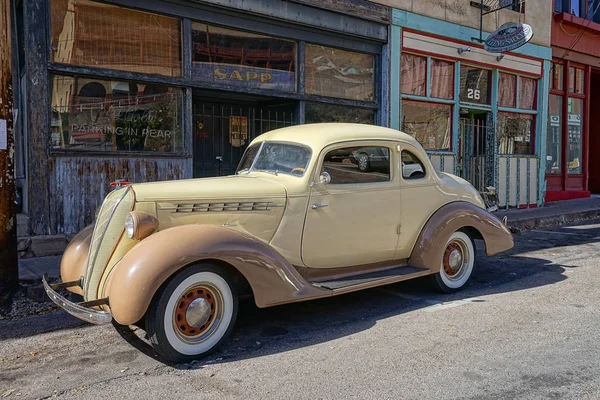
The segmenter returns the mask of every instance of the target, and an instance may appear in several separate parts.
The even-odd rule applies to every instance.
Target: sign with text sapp
[[[193,75],[195,79],[206,82],[219,83],[235,87],[246,88],[250,88],[271,89],[285,91],[295,91],[296,87],[295,77],[295,73],[293,72],[236,65],[209,63],[195,62],[193,65]]]
[[[530,40],[533,35],[533,31],[530,25],[509,22],[504,24],[497,30],[489,35],[485,41],[484,45],[484,49],[489,52],[496,53],[508,52],[522,46]]]

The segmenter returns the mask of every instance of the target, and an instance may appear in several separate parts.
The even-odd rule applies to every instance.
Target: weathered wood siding
[[[72,234],[77,232],[94,220],[96,209],[111,189],[110,182],[120,179],[126,179],[135,183],[190,178],[192,169],[192,158],[169,158],[157,159],[148,154],[148,158],[132,157],[87,157],[83,156],[51,157],[49,165],[51,178],[50,189],[50,228],[52,234]]]

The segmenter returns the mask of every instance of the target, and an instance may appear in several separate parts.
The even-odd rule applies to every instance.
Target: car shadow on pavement
[[[329,342],[368,330],[383,319],[396,317],[443,303],[470,300],[474,303],[485,301],[485,296],[529,289],[557,283],[566,279],[565,270],[579,267],[580,261],[591,256],[579,247],[576,253],[568,252],[571,246],[589,245],[590,252],[596,249],[600,236],[600,225],[591,223],[547,229],[543,233],[527,231],[515,237],[515,248],[503,254],[491,257],[486,257],[482,241],[477,241],[477,263],[470,282],[462,291],[450,295],[437,293],[430,284],[427,277],[329,298],[260,309],[250,300],[241,302],[238,314],[238,320],[230,338],[220,350],[208,357],[189,364],[172,365],[180,369],[197,369],[209,364],[224,363],[276,354]],[[148,341],[143,339],[144,332],[140,329],[134,332],[129,327],[117,326],[117,332],[131,345],[148,356],[164,364],[169,364],[154,352]],[[14,336],[5,331],[0,340],[36,335],[42,330],[38,324],[28,323],[24,319],[19,330],[14,330]],[[72,318],[62,311],[56,311],[67,318]]]

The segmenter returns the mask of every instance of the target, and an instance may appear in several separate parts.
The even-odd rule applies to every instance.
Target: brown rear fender
[[[73,237],[65,250],[61,259],[60,270],[60,275],[63,282],[77,281],[84,276],[94,225],[93,223],[83,229]],[[72,292],[83,296],[83,289],[79,286],[73,286],[66,289]]]
[[[472,238],[479,238],[485,241],[486,252],[489,256],[494,255],[512,248],[514,244],[512,235],[505,225],[494,216],[485,210],[473,204],[461,201],[457,201],[442,206],[432,215],[423,228],[415,244],[408,264],[415,267],[428,269],[433,273],[437,273],[441,267],[441,262],[447,241],[454,232],[462,229],[470,233]]]
[[[251,286],[257,306],[262,307],[297,301],[304,298],[313,298],[331,295],[331,291],[315,287],[304,280],[294,267],[287,262],[277,251],[268,245],[238,231],[223,227],[196,224],[170,228],[152,235],[135,246],[120,260],[109,276],[103,292],[103,297],[109,297],[110,309],[114,319],[121,324],[132,324],[140,320],[145,313],[154,295],[164,282],[180,269],[203,260],[217,260],[233,266],[244,276]]]

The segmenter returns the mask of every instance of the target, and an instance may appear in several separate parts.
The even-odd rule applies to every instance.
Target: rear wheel
[[[147,318],[148,333],[151,343],[157,352],[169,361],[177,363],[188,362],[205,356],[215,351],[225,342],[233,327],[237,316],[238,298],[235,287],[229,277],[223,269],[214,265],[202,264],[189,267],[176,274],[155,296],[148,311]]]
[[[475,246],[472,239],[464,232],[458,231],[453,233],[446,243],[446,247],[442,257],[440,271],[433,275],[434,282],[438,289],[446,293],[451,293],[459,290],[463,288],[471,277],[475,262]]]

